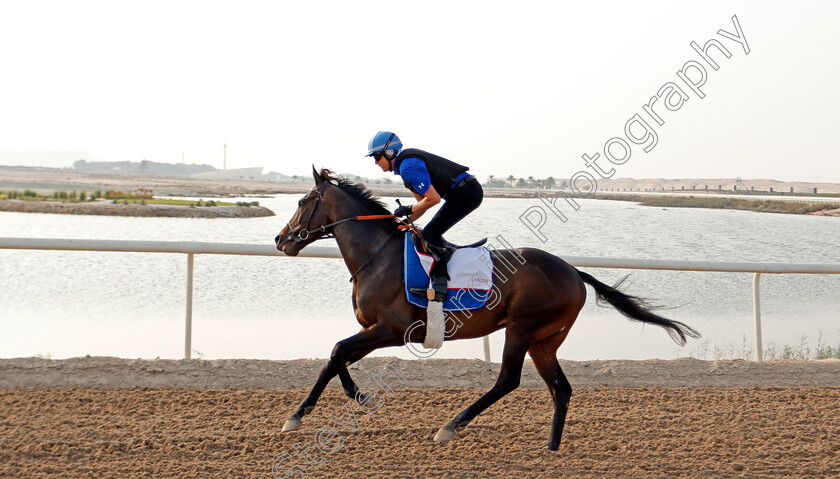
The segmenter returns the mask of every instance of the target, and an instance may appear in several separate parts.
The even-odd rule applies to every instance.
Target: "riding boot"
[[[431,288],[409,288],[411,293],[426,298],[431,301],[435,301],[444,302],[448,291],[447,284],[449,277],[447,273],[447,263],[451,252],[447,252],[444,248],[433,244],[428,244],[431,253],[435,260],[429,274],[431,282]]]
[[[445,300],[448,291],[447,284],[449,277],[446,271],[446,265],[448,258],[445,254],[441,258],[436,260],[430,272],[431,289],[421,288],[410,288],[410,292],[421,297],[425,297],[431,301],[437,301],[441,302]]]
[[[434,301],[444,301],[448,292],[447,285],[449,278],[447,271],[447,267],[448,255],[444,254],[440,259],[435,262],[430,272],[430,277],[433,289],[435,294]]]

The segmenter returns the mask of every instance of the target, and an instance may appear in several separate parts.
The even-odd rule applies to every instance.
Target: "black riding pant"
[[[434,217],[423,229],[423,237],[432,244],[443,247],[443,240],[442,235],[454,225],[473,211],[483,202],[483,189],[478,181],[474,178],[465,182],[446,195],[445,201]],[[446,274],[445,261],[436,261],[432,269],[432,276],[442,276]]]

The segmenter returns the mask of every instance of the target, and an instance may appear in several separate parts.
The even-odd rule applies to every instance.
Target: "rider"
[[[368,156],[373,156],[377,165],[385,172],[391,171],[400,176],[406,186],[412,193],[418,203],[398,207],[393,213],[398,217],[406,216],[414,222],[429,209],[444,200],[444,204],[429,223],[423,229],[423,238],[433,246],[444,247],[443,234],[480,205],[483,199],[483,189],[474,176],[467,173],[468,167],[460,165],[444,158],[418,149],[403,149],[400,139],[393,133],[386,131],[380,131],[371,138],[368,144]],[[446,255],[437,255],[441,258],[434,262],[431,272],[432,287],[435,293],[434,301],[442,301],[446,298],[447,288]],[[425,290],[418,291],[413,289],[412,293],[423,295]]]

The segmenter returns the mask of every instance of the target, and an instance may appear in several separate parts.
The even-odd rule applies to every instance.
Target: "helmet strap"
[[[389,155],[387,154],[388,150],[388,148],[395,135],[395,134],[392,133],[387,141],[384,146],[382,151],[384,156],[390,161],[393,161],[394,156],[393,154]]]

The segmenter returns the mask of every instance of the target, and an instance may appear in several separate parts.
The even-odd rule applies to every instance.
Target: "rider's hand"
[[[394,215],[398,217],[405,217],[409,216],[413,213],[412,209],[412,205],[407,205],[409,206],[400,206],[394,211]]]

